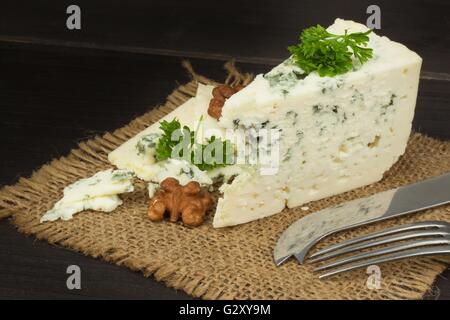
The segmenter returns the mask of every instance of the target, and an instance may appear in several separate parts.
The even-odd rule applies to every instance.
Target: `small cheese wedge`
[[[196,97],[192,98],[164,117],[159,122],[155,123],[132,138],[110,153],[108,157],[109,161],[120,169],[125,169],[133,171],[140,179],[147,181],[160,182],[165,178],[169,176],[175,177],[179,179],[181,184],[188,183],[188,179],[196,181],[202,184],[208,184],[212,183],[206,174],[201,171],[196,167],[189,164],[184,161],[173,159],[156,163],[154,155],[154,148],[158,140],[160,132],[160,122],[165,120],[170,121],[177,119],[183,126],[187,126],[193,130],[200,126],[206,132],[201,137],[202,141],[211,136],[225,137],[225,129],[219,127],[218,122],[207,114],[207,109],[211,98],[213,86],[199,84],[197,91]]]

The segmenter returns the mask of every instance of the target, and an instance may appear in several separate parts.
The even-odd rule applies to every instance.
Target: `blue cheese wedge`
[[[230,182],[226,178],[220,188],[221,194],[213,221],[213,227],[231,226],[263,218],[280,212],[286,207],[291,208],[376,182],[398,159],[404,152],[411,128],[417,94],[422,59],[403,45],[371,32],[368,47],[373,48],[373,58],[361,65],[355,60],[353,70],[335,77],[320,77],[315,71],[307,75],[289,58],[266,74],[257,75],[249,85],[225,101],[219,122],[207,114],[208,105],[212,95],[212,86],[199,85],[197,95],[163,118],[169,121],[176,117],[183,124],[195,129],[200,118],[204,119],[203,130],[224,137],[226,131],[240,129],[244,131],[266,129],[278,132],[277,145],[278,159],[276,169],[272,174],[262,173],[261,164],[247,163],[225,167],[206,173],[211,180],[200,174],[190,175],[194,179],[200,179],[206,185],[219,175],[233,177]],[[158,138],[159,124],[155,123],[111,153],[108,159],[119,168],[130,170],[146,181],[158,182],[163,177],[172,175],[185,181],[184,170],[172,170],[187,164],[156,162],[153,147]],[[340,34],[367,31],[366,26],[354,22],[338,19],[328,29],[331,33]],[[276,144],[268,144],[269,149]]]
[[[84,210],[92,210],[110,212],[116,209],[122,202],[118,194],[135,191],[132,182],[134,176],[133,172],[126,170],[111,170],[102,171],[89,178],[82,179],[68,186],[64,190],[64,195],[62,199],[56,203],[52,209],[45,213],[40,222],[53,221],[60,219],[65,220],[71,220],[73,215]]]
[[[237,123],[246,128],[259,127],[282,128],[279,172],[273,176],[263,176],[256,173],[242,181],[238,180],[225,189],[214,218],[214,227],[229,226],[247,222],[277,213],[286,207],[291,208],[376,182],[398,159],[404,152],[411,129],[416,100],[422,59],[403,45],[371,32],[368,47],[373,48],[373,58],[363,65],[354,64],[354,70],[335,77],[320,77],[315,71],[307,76],[289,59],[264,75],[258,75],[252,83],[226,101],[222,111],[219,126],[230,129]],[[367,31],[366,26],[354,22],[338,19],[328,29],[331,33],[338,34]]]

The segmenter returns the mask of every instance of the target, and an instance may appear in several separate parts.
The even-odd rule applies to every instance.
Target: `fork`
[[[442,221],[423,221],[425,222],[412,223],[389,228],[376,232],[350,239],[330,246],[314,253],[308,257],[308,263],[315,263],[324,262],[331,259],[335,259],[330,262],[325,263],[314,269],[317,272],[324,272],[318,278],[326,278],[340,273],[373,265],[414,257],[436,255],[450,255],[450,223]],[[385,245],[384,247],[368,251],[358,253],[358,251],[375,248],[375,247]]]

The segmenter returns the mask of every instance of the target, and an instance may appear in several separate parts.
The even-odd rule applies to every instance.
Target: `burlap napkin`
[[[329,206],[442,174],[450,171],[450,143],[438,141],[416,133],[411,136],[406,153],[386,175],[381,182],[340,195],[308,204],[311,210],[290,209],[274,216],[239,226],[222,229],[212,228],[210,215],[205,224],[197,228],[189,228],[173,223],[153,223],[146,218],[148,199],[144,183],[137,182],[136,192],[123,195],[124,204],[111,214],[90,211],[77,214],[73,220],[40,224],[39,219],[62,195],[63,188],[81,178],[90,176],[96,172],[111,167],[107,160],[107,153],[196,94],[197,82],[212,83],[212,81],[191,71],[195,79],[173,91],[163,106],[153,109],[124,127],[111,133],[83,142],[67,156],[53,161],[36,171],[31,178],[21,178],[16,185],[4,187],[0,192],[0,218],[12,217],[11,221],[23,232],[54,244],[142,272],[146,276],[153,276],[159,281],[164,281],[168,286],[183,290],[192,296],[210,299],[407,299],[421,298],[429,289],[435,278],[446,268],[445,257],[412,259],[381,265],[381,289],[370,289],[366,283],[369,276],[365,270],[358,270],[325,280],[319,280],[310,266],[299,265],[294,259],[277,269],[272,260],[272,252],[277,239],[283,230],[297,219],[309,213]],[[450,221],[450,205],[344,233],[325,241],[322,245],[400,223],[433,219]],[[230,62],[227,66],[229,75],[225,82],[230,84],[247,83],[252,77],[248,74],[240,74]]]

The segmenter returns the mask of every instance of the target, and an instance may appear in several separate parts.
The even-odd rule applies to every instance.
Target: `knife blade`
[[[278,267],[293,255],[303,265],[306,256],[310,249],[321,240],[335,233],[368,224],[388,219],[450,203],[450,173],[417,183],[393,189],[321,210],[308,215],[296,221],[285,230],[280,237],[274,249],[274,262]]]

